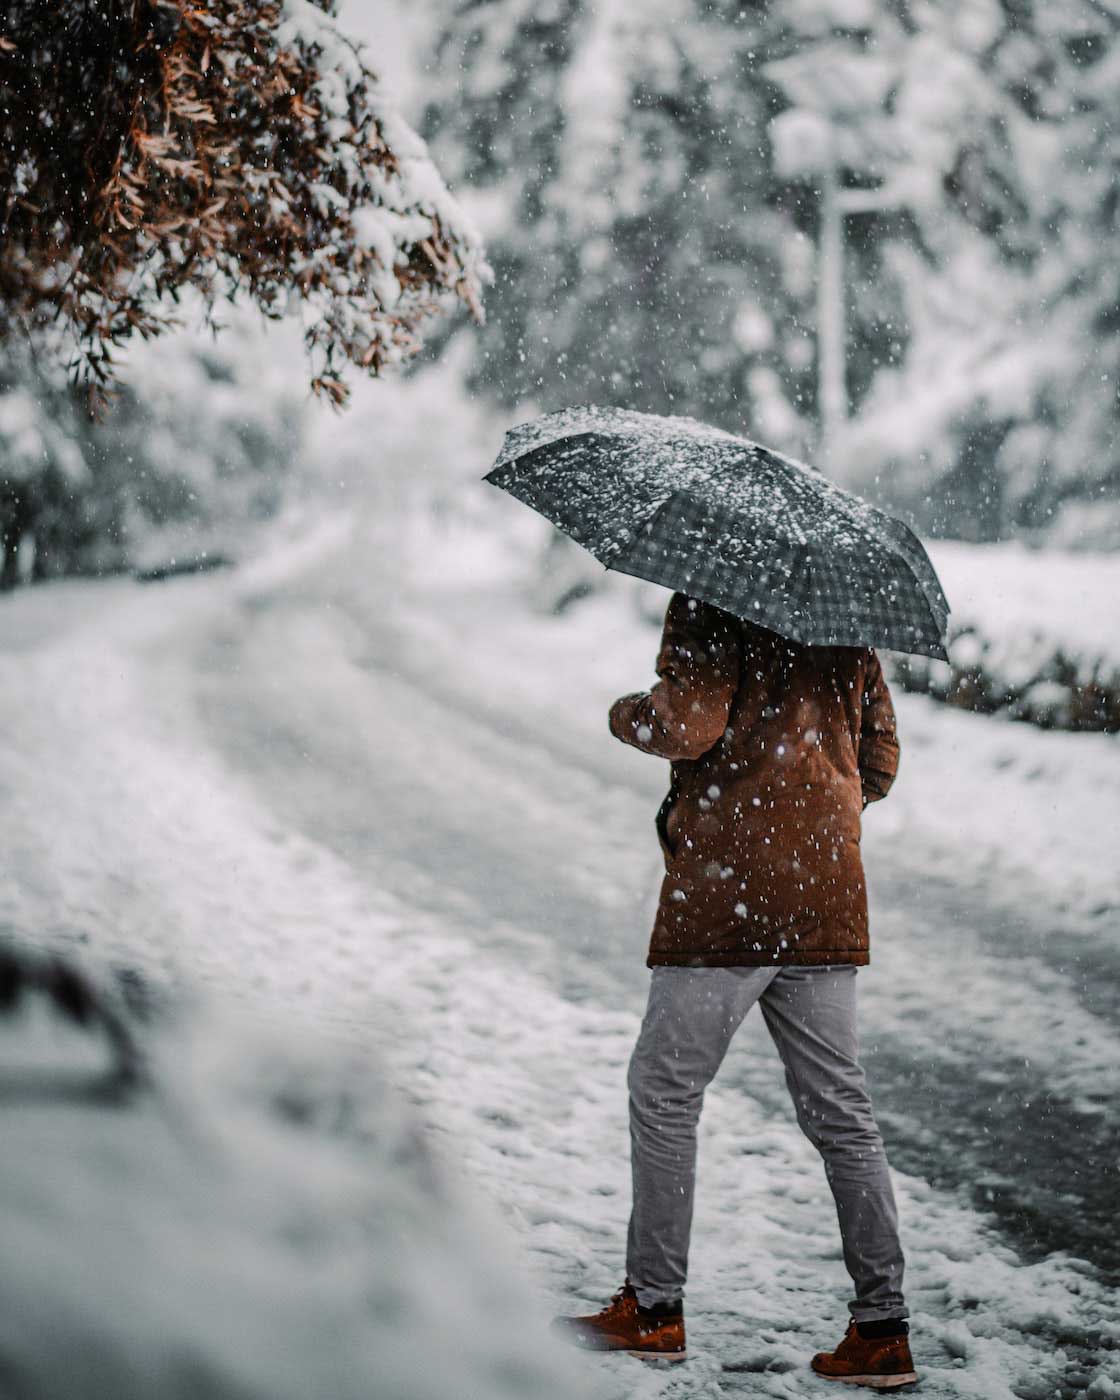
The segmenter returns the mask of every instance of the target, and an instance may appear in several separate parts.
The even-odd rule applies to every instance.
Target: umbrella
[[[548,414],[510,429],[487,480],[538,511],[608,567],[684,592],[798,642],[817,645],[874,646],[946,659],[944,640],[949,608],[936,574],[921,543],[905,524],[835,485],[814,469],[761,445],[690,418],[651,415],[617,408],[586,406]]]

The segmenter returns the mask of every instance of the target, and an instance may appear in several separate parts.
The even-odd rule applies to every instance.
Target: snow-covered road
[[[283,1016],[375,1047],[453,1165],[509,1218],[538,1291],[554,1306],[603,1299],[620,1280],[628,1182],[624,1072],[649,977],[642,960],[660,868],[650,820],[664,782],[662,766],[611,743],[602,718],[607,700],[649,677],[651,640],[611,598],[545,627],[512,604],[508,582],[417,591],[378,580],[355,543],[342,541],[325,564],[160,586],[65,587],[4,605],[0,628],[6,648],[0,800],[12,842],[0,917],[19,937],[81,942],[164,981],[208,982]],[[961,722],[965,750],[988,721],[934,714],[920,702],[903,706],[903,737],[914,734],[913,796],[866,838],[873,889],[872,965],[859,975],[868,1076],[897,1176],[917,1362],[930,1396],[1120,1395],[1120,1310],[1100,1269],[1117,1269],[1120,1028],[1115,916],[1093,919],[1062,891],[1048,905],[1025,868],[1012,891],[995,855],[965,860],[933,819],[925,845],[912,839],[921,802],[962,800],[927,788]],[[572,1361],[608,1395],[806,1395],[808,1354],[842,1333],[847,1292],[833,1210],[819,1161],[797,1130],[761,1019],[748,1019],[705,1108],[689,1303],[689,1375],[665,1377],[625,1358]],[[1092,736],[1025,736],[1011,739],[1002,768],[1049,762],[1045,740],[1096,744],[1104,779],[1117,772],[1114,748]]]

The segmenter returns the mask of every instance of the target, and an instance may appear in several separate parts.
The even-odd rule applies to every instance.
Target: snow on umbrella
[[[833,484],[815,470],[756,443],[689,418],[661,416],[588,405],[545,415],[510,430],[487,480],[534,508],[610,568],[684,592],[796,641],[816,645],[873,646],[943,658],[948,605],[932,564],[917,537],[902,523]]]

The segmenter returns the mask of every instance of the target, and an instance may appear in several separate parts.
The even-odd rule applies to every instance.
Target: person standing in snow
[[[667,1361],[686,1358],[683,1300],[693,1207],[697,1128],[705,1092],[746,1014],[756,1001],[781,1057],[800,1126],[822,1155],[838,1213],[844,1260],[854,1286],[848,1331],[835,1351],[816,1354],[810,1364],[820,1376],[882,1389],[914,1382],[896,1209],[887,1162],[858,1058],[855,973],[869,961],[867,899],[860,850],[861,810],[887,794],[896,774],[899,752],[892,704],[877,656],[870,648],[803,646],[678,592],[669,603],[653,691],[624,696],[610,709],[610,731],[623,742],[672,763],[670,790],[656,818],[666,871],[646,962],[652,970],[648,1005],[629,1068],[633,1190],[624,1285],[597,1315],[557,1318],[558,1329],[582,1346]]]

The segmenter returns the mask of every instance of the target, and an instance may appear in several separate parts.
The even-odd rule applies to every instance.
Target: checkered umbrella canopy
[[[821,645],[871,646],[943,658],[948,605],[934,569],[917,537],[901,522],[837,487],[811,468],[750,441],[688,418],[651,415],[590,405],[546,415],[508,431],[496,464],[485,478],[541,513],[608,567],[695,596],[798,642]]]

